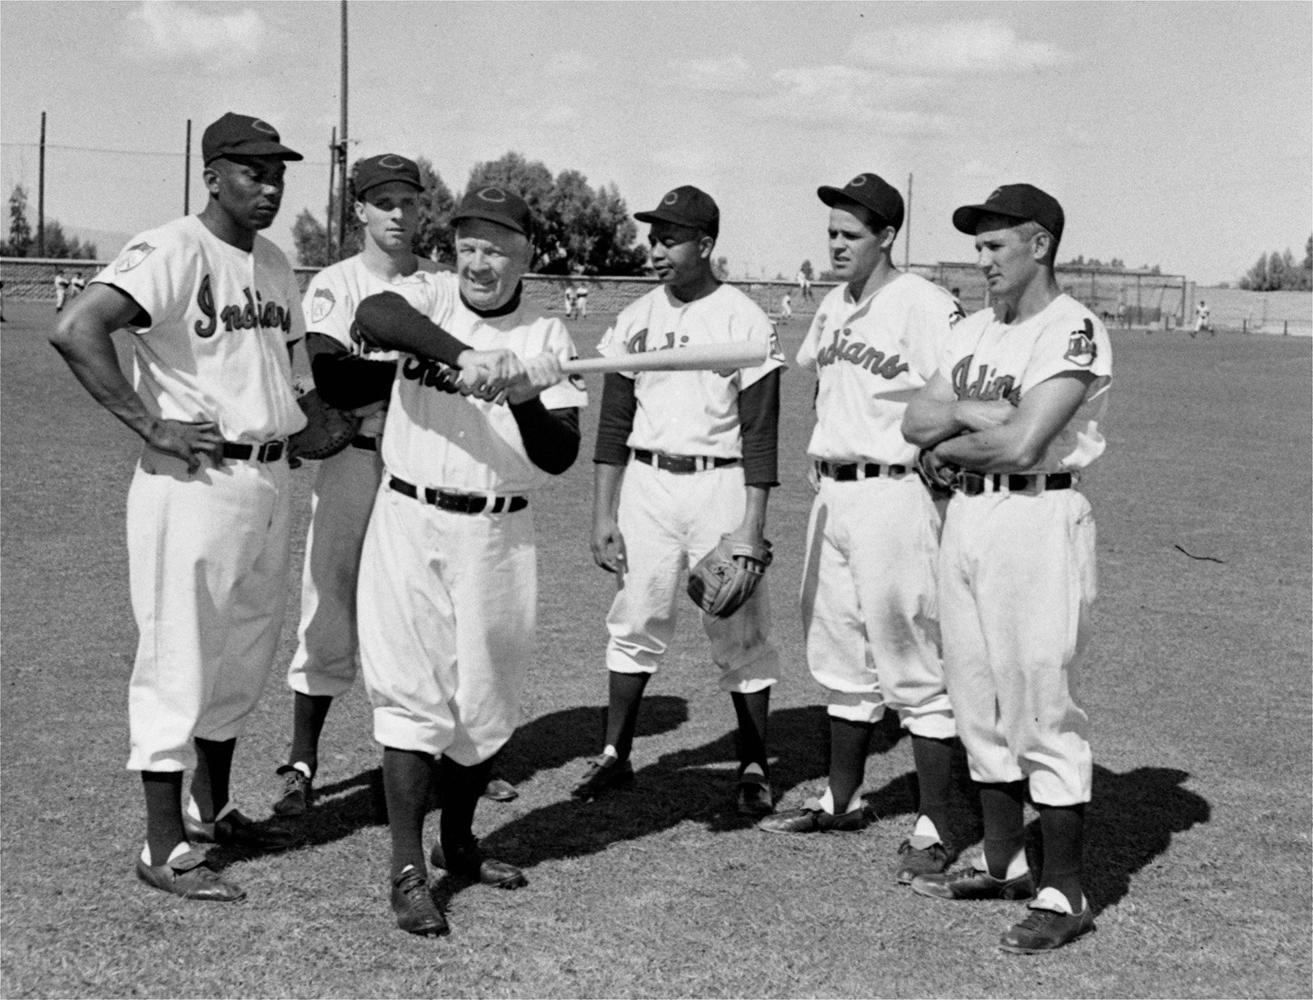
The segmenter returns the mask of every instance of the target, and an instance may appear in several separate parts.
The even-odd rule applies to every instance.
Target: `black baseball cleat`
[[[749,776],[739,778],[736,801],[736,810],[739,815],[754,817],[765,817],[774,813],[774,800],[771,786],[764,777]]]
[[[430,860],[435,867],[441,868],[460,878],[501,889],[514,890],[527,885],[527,878],[519,868],[506,862],[484,857],[478,846],[477,840],[472,840],[468,843],[457,847],[444,847],[440,844],[435,844],[431,851]]]
[[[901,884],[910,884],[917,876],[942,873],[947,867],[951,859],[948,849],[941,843],[935,843],[926,848],[913,848],[909,840],[904,840],[898,849],[899,860],[895,874],[897,882]]]
[[[576,799],[587,801],[595,798],[607,790],[632,787],[634,783],[634,776],[632,766],[628,759],[620,760],[603,754],[590,760],[586,771],[582,778],[571,790],[571,796]]]
[[[207,843],[266,851],[279,851],[288,849],[298,841],[296,834],[279,824],[267,822],[257,823],[235,809],[216,821],[207,823],[195,819],[188,813],[184,812],[183,821],[185,835],[192,843]]]
[[[1029,870],[1013,879],[996,879],[987,872],[968,867],[963,867],[950,872],[925,874],[914,877],[909,884],[917,894],[938,898],[957,900],[979,900],[992,899],[1015,900],[1029,899],[1035,895],[1036,887],[1033,875]]]
[[[1000,939],[999,949],[1014,954],[1033,954],[1058,949],[1096,929],[1091,908],[1087,901],[1081,913],[1071,914],[1051,909],[1037,907],[1032,903],[1028,916],[1010,928]]]
[[[836,815],[824,811],[817,800],[811,799],[801,808],[785,811],[763,819],[756,825],[760,830],[773,833],[855,832],[866,828],[872,817],[864,804],[845,813]]]
[[[137,877],[147,885],[184,898],[199,901],[234,902],[245,898],[245,892],[238,886],[222,878],[210,865],[204,854],[193,849],[162,865],[152,866],[138,858],[136,868]]]
[[[276,815],[290,817],[302,816],[308,811],[312,796],[312,779],[308,777],[298,768],[290,764],[279,767],[276,773],[283,777],[283,790],[273,806],[273,811]]]
[[[515,800],[518,796],[518,791],[513,784],[499,777],[490,778],[482,793],[482,797],[497,802],[507,802]]]
[[[449,926],[444,916],[437,908],[429,891],[426,877],[411,864],[391,881],[391,908],[396,916],[398,928],[413,934],[423,936],[438,936],[448,933]]]

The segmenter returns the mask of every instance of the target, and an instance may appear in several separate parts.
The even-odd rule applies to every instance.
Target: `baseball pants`
[[[898,712],[903,726],[916,735],[939,739],[952,738],[957,732],[941,665],[937,583],[939,516],[925,487],[915,475],[842,482],[823,476],[811,511],[800,599],[807,660],[812,675],[828,692],[828,715],[856,722],[878,722],[887,707]]]
[[[1096,597],[1095,524],[1088,500],[1076,490],[1053,490],[1036,495],[997,493],[968,496],[955,494],[949,505],[941,546],[940,589],[945,677],[973,779],[983,783],[1004,783],[1027,779],[1034,802],[1064,807],[1091,800],[1092,762],[1087,715],[1076,700],[1077,682],[1090,631],[1090,609]]]
[[[374,738],[385,747],[444,754],[465,767],[491,758],[509,739],[519,722],[522,685],[535,653],[536,605],[536,551],[531,507],[514,513],[472,515],[445,511],[382,486],[377,496],[362,551],[358,594],[359,636],[363,676],[374,710]]]
[[[626,546],[626,570],[618,576],[618,590],[606,620],[610,635],[605,658],[608,670],[623,673],[654,673],[674,636],[678,603],[687,600],[681,585],[683,572],[714,547],[723,534],[738,528],[746,508],[742,466],[729,466],[685,475],[673,474],[632,460],[626,469],[619,500],[618,524]],[[719,686],[722,691],[750,693],[769,687],[779,678],[778,651],[769,638],[768,578],[762,580],[749,600],[728,619],[701,613],[702,625],[711,645],[711,658],[720,671]]]
[[[321,462],[311,499],[311,522],[307,537],[301,589],[301,614],[296,651],[288,669],[288,686],[294,691],[305,695],[337,697],[349,690],[358,670],[357,614],[356,593],[361,551],[383,468],[379,453],[351,446]]]
[[[192,475],[182,460],[147,448],[140,458],[128,495],[127,527],[131,600],[140,636],[129,692],[130,752],[128,770],[177,771],[195,767],[194,737],[220,742],[238,737],[270,674],[284,612],[289,564],[290,476],[287,462],[226,461],[216,468],[207,461]]]

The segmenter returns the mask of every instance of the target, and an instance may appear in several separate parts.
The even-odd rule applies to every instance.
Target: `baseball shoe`
[[[587,801],[595,798],[609,789],[631,787],[635,781],[631,763],[627,760],[618,760],[604,754],[590,760],[584,776],[571,790],[571,796],[576,799]]]
[[[308,777],[298,768],[292,765],[283,765],[277,769],[277,774],[283,777],[283,791],[272,807],[276,815],[292,817],[304,815],[308,811],[312,795],[312,779]]]
[[[901,884],[910,884],[916,876],[942,873],[947,867],[951,856],[943,843],[935,843],[926,848],[913,848],[908,840],[904,840],[898,849],[900,859],[896,871],[896,881]]]
[[[155,888],[188,899],[203,901],[232,902],[242,900],[246,894],[240,887],[224,879],[210,866],[204,854],[193,849],[162,865],[152,866],[138,858],[136,868],[137,877],[143,882]]]
[[[831,814],[824,811],[817,800],[811,799],[801,808],[785,811],[762,819],[757,825],[758,829],[768,832],[777,833],[852,832],[864,829],[870,822],[870,815],[865,804],[842,814]]]
[[[736,810],[739,815],[754,817],[765,817],[774,813],[774,802],[771,784],[763,777],[750,775],[746,777],[740,776],[738,784],[736,802]]]
[[[197,820],[184,810],[184,832],[190,842],[197,843],[207,843],[266,851],[282,851],[294,845],[298,839],[293,832],[275,823],[257,823],[234,808],[219,820],[207,823]]]
[[[1000,939],[1000,950],[1016,954],[1032,954],[1057,949],[1096,929],[1091,909],[1087,900],[1082,911],[1075,914],[1067,913],[1061,908],[1066,901],[1050,898],[1057,891],[1045,888],[1030,906],[1030,911],[1027,917],[1010,928]]]
[[[438,936],[449,932],[449,924],[433,902],[425,875],[409,865],[391,881],[391,908],[396,916],[398,928],[412,934],[424,936]]]
[[[431,851],[430,860],[432,864],[468,881],[508,890],[517,889],[527,885],[527,879],[520,869],[508,863],[495,859],[485,858],[480,851],[476,840],[471,840],[468,844],[446,850],[439,844],[435,844]]]
[[[482,794],[484,798],[498,802],[507,802],[515,800],[518,796],[518,792],[514,785],[498,777],[491,777]]]
[[[973,900],[994,899],[1015,900],[1030,899],[1036,892],[1033,874],[1028,871],[1012,879],[996,879],[987,872],[967,867],[962,867],[950,872],[925,874],[914,877],[910,883],[912,889],[919,894],[932,897],[956,900]]]

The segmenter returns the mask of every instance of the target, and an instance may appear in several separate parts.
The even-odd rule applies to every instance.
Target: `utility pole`
[[[333,235],[335,225],[336,205],[336,191],[337,131],[335,126],[331,133],[329,148],[330,156],[329,164],[330,170],[328,189],[326,220],[326,251],[330,260],[335,256],[334,252]]]
[[[340,9],[341,18],[340,35],[340,136],[338,144],[338,182],[341,193],[339,204],[339,224],[338,228],[339,250],[344,246],[348,219],[347,174],[348,117],[348,0],[341,0]]]
[[[910,257],[910,237],[911,231],[913,175],[909,173],[906,204],[905,223],[904,266],[904,271],[908,270]]]
[[[37,231],[38,257],[45,257],[44,230],[44,197],[45,175],[46,133],[46,112],[42,111],[41,116],[39,153],[39,161]]]
[[[190,161],[192,126],[192,121],[189,117],[186,121],[186,134],[184,158],[184,216],[190,214],[189,207],[190,175]]]

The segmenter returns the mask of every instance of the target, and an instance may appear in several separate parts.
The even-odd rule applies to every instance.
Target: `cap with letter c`
[[[473,189],[466,193],[457,209],[450,218],[450,223],[453,227],[462,220],[480,219],[498,224],[528,237],[532,237],[532,215],[528,205],[519,195],[497,185],[485,185]]]
[[[1065,223],[1065,217],[1062,207],[1055,198],[1031,184],[1017,183],[997,187],[982,204],[962,206],[954,211],[952,218],[955,228],[968,235],[976,235],[978,223],[982,217],[993,215],[1022,222],[1032,221],[1042,226],[1057,240],[1061,238]]]
[[[418,165],[413,161],[397,154],[389,153],[358,160],[354,166],[352,181],[355,197],[360,198],[370,189],[386,183],[395,182],[403,183],[419,191],[424,190]]]
[[[711,196],[693,185],[684,185],[667,192],[656,209],[635,213],[634,217],[637,221],[650,223],[662,221],[701,231],[714,238],[718,238],[719,222],[719,212],[717,204]]]
[[[822,186],[817,189],[818,198],[830,208],[844,201],[853,202],[866,208],[894,229],[900,230],[904,219],[904,202],[900,193],[875,173],[860,173],[841,188],[830,186]]]
[[[259,157],[274,157],[285,160],[300,161],[304,157],[281,143],[279,133],[273,126],[259,118],[228,112],[207,127],[202,135],[202,149],[203,163],[207,165],[216,159],[228,156]]]

